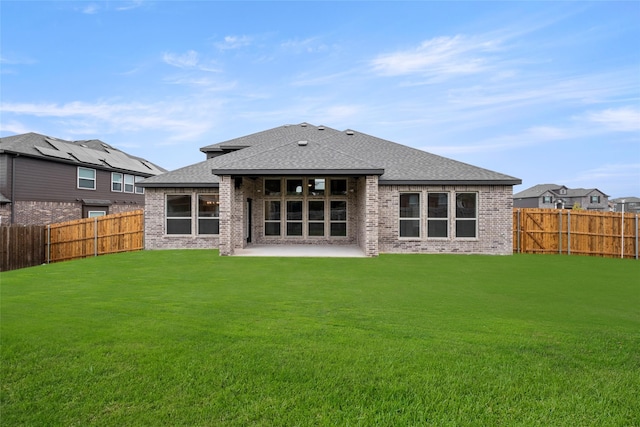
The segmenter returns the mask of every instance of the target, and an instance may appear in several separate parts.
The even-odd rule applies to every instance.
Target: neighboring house
[[[358,245],[368,257],[382,253],[467,253],[512,254],[512,186],[522,183],[520,179],[466,164],[351,130],[340,131],[326,127],[303,123],[283,126],[201,148],[208,160],[145,180],[140,185],[145,187],[145,244],[147,249],[174,248],[219,248],[221,255],[230,255],[249,244],[274,244]]]
[[[127,154],[99,140],[77,141],[67,141],[35,133],[17,135],[0,138],[0,216],[2,224],[40,225],[144,208],[144,189],[136,184],[143,179],[166,171],[150,162]]]
[[[601,211],[609,211],[608,195],[597,189],[584,189],[580,188],[574,189],[567,188],[566,186],[554,184],[540,184],[517,193],[513,197],[513,205],[517,208],[538,208],[569,209],[573,208],[576,204],[583,209]]]
[[[624,206],[624,213],[640,213],[640,198],[636,197],[620,197],[622,198],[611,199],[610,201],[613,206],[613,212],[623,212],[623,204]]]

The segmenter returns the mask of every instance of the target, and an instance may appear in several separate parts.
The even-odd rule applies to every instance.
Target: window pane
[[[311,196],[320,196],[325,194],[325,179],[321,178],[310,178],[308,181],[308,194]]]
[[[324,236],[324,223],[309,223],[308,226],[308,232],[309,236]]]
[[[187,219],[167,219],[167,234],[191,234],[191,218]]]
[[[124,175],[124,191],[130,193],[134,192],[134,177],[131,175]]]
[[[324,220],[324,201],[314,201],[308,201],[308,212],[309,220],[314,221],[320,221]]]
[[[78,186],[81,188],[91,189],[95,189],[95,182],[94,180],[82,179],[83,178],[79,179]]]
[[[122,180],[123,179],[122,174],[118,173],[112,173],[112,191],[122,192]]]
[[[219,219],[198,219],[198,234],[212,234],[216,235],[219,234]]]
[[[400,194],[400,218],[420,218],[420,199],[419,194],[416,193],[412,194]]]
[[[347,201],[331,201],[330,205],[331,211],[331,215],[330,219],[333,221],[346,221],[347,217],[347,211],[346,213],[347,205]]]
[[[476,237],[476,220],[460,220],[456,222],[456,237]]]
[[[274,220],[279,221],[281,218],[281,201],[265,201],[265,220]],[[279,236],[279,231],[278,234]]]
[[[281,193],[281,182],[278,178],[278,180],[272,179],[266,179],[265,182],[265,195],[270,196],[279,196]]]
[[[335,237],[346,236],[347,234],[347,227],[346,223],[331,223],[330,228],[330,235]]]
[[[167,217],[191,217],[191,195],[167,195]]]
[[[199,208],[198,217],[219,217],[219,195],[199,195]]]
[[[331,182],[331,195],[346,195],[347,193],[347,183],[346,179],[332,179]]]
[[[280,230],[281,224],[280,222],[269,222],[265,223],[265,236],[280,236],[281,232]]]
[[[447,237],[448,235],[447,224],[448,226],[448,221],[444,220],[429,220],[428,223],[428,228],[427,232],[429,237]]]
[[[400,220],[400,237],[420,237],[420,220]]]
[[[135,189],[135,193],[140,194],[144,194],[144,187],[136,186]],[[145,179],[144,178],[144,177],[139,176],[135,176],[135,182],[137,183]]]
[[[91,169],[83,168],[78,168],[78,176],[81,178],[95,179],[95,170]]]
[[[456,218],[476,218],[476,193],[460,193],[456,195]]]
[[[286,182],[287,195],[303,195],[302,179],[287,179]]]
[[[287,201],[287,220],[292,220],[296,221],[298,220],[302,220],[302,215],[303,201]]]
[[[448,193],[429,193],[428,196],[428,218],[448,218]]]
[[[288,222],[287,225],[287,235],[290,236],[302,236],[302,222]]]

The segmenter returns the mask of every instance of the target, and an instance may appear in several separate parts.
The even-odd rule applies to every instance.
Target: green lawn
[[[421,425],[536,426],[640,426],[640,271],[639,261],[574,256],[522,255],[504,257],[453,255],[384,255],[373,259],[219,257],[216,251],[144,251],[35,267],[1,274],[1,426],[165,425],[170,426],[417,426]]]

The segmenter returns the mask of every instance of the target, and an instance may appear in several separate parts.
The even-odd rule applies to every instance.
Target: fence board
[[[638,258],[638,215],[633,213],[595,212],[588,211],[522,208],[513,210],[514,252],[523,253],[549,253],[572,254],[608,257]]]
[[[49,262],[54,262],[82,258],[107,254],[140,250],[144,249],[144,233],[143,210],[85,219],[50,225],[48,231],[50,235],[48,246]]]
[[[0,226],[0,271],[6,271],[43,264],[46,260],[44,248],[45,248],[45,227],[36,225],[22,226],[23,225]]]

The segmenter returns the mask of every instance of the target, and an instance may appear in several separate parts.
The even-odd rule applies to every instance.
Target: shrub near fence
[[[66,222],[47,226],[47,233],[46,256],[48,262],[54,262],[101,255],[114,253],[140,250],[144,248],[144,217],[142,209],[129,212]]]
[[[528,208],[522,208],[513,210],[513,236],[514,252],[521,253],[547,253],[589,255],[593,256],[634,258],[638,259],[638,241],[639,233],[638,214],[629,213],[603,212]]]
[[[6,271],[34,266],[46,262],[45,251],[46,235],[44,226],[36,225],[22,226],[22,225],[0,226],[0,271]]]

